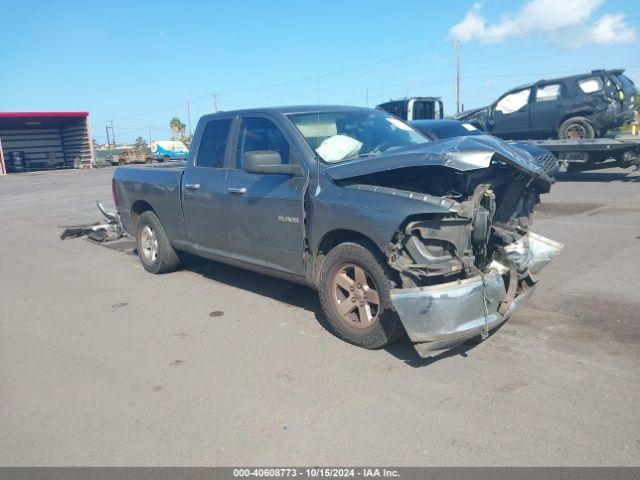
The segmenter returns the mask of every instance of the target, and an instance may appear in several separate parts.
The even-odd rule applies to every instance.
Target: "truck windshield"
[[[323,111],[319,112],[289,115],[290,119],[302,134],[312,149],[317,152],[323,162],[333,163],[365,157],[374,157],[390,150],[422,144],[430,141],[424,135],[402,121],[382,111],[363,109],[359,110]]]

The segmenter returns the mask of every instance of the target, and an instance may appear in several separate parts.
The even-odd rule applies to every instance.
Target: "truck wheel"
[[[162,156],[162,161],[165,162],[166,162],[170,161],[170,157],[166,155],[163,158]]]
[[[169,240],[160,221],[152,211],[145,211],[139,218],[137,222],[136,237],[136,242],[138,255],[144,268],[149,272],[157,274],[170,272],[174,270],[179,266],[180,260]]]
[[[126,165],[124,164],[126,163],[125,160],[121,159],[119,159],[117,163],[120,166]]]
[[[372,253],[373,249],[358,243],[349,242],[338,245],[328,253],[321,267],[319,282],[319,295],[321,305],[328,322],[337,336],[352,344],[369,349],[376,349],[389,344],[401,337],[404,331],[397,315],[391,308],[390,290],[393,286],[391,271],[382,258]]]
[[[558,131],[558,139],[570,139],[574,140],[585,139],[591,139],[595,138],[595,132],[594,128],[586,118],[582,117],[571,117],[562,123]]]

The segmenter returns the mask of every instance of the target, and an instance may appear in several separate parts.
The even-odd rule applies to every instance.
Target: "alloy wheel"
[[[147,262],[152,263],[156,260],[158,252],[158,241],[156,235],[154,231],[149,225],[145,225],[141,232],[141,248],[143,256]]]
[[[360,266],[353,264],[347,264],[338,269],[333,279],[332,288],[338,312],[346,323],[357,328],[368,328],[377,320],[380,309],[380,301],[377,287],[371,276]]]

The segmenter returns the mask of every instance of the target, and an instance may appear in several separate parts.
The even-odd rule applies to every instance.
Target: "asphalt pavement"
[[[421,360],[406,340],[379,351],[367,351],[342,342],[324,328],[316,293],[305,287],[209,261],[191,262],[182,270],[162,276],[145,273],[127,240],[101,246],[85,239],[60,241],[61,226],[99,221],[95,199],[112,207],[110,180],[112,168],[95,170],[32,173],[0,177],[0,463],[5,466],[370,465],[558,465],[569,466],[640,465],[640,173],[617,169],[563,175],[539,208],[532,230],[566,244],[565,250],[543,273],[533,301],[484,342],[471,342],[437,359]]]

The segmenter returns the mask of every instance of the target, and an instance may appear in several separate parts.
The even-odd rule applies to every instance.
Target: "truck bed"
[[[114,194],[117,198],[118,213],[121,217],[123,226],[128,233],[133,234],[132,221],[132,212],[135,212],[137,207],[136,202],[141,202],[141,197],[152,206],[154,211],[163,224],[169,237],[178,241],[188,238],[187,237],[182,211],[181,190],[182,177],[186,166],[186,161],[178,164],[155,164],[118,167],[114,173],[113,180]]]

